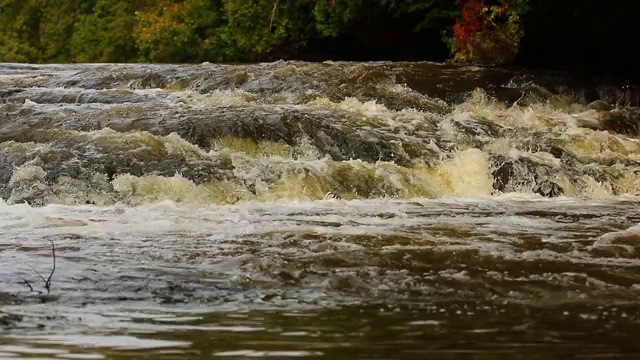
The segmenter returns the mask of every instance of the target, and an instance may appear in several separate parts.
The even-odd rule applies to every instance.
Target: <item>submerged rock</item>
[[[23,320],[23,316],[21,315],[14,314],[8,313],[4,313],[0,311],[0,327],[9,328],[13,327],[17,324],[21,322]]]

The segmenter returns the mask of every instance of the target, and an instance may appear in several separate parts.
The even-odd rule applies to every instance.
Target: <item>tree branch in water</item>
[[[44,282],[44,286],[47,291],[47,294],[50,294],[51,282],[56,269],[56,254],[55,243],[50,240],[52,247],[52,257],[53,265],[50,273],[47,279],[46,279],[36,270],[29,264],[27,262],[27,266]],[[21,278],[20,284],[23,284],[29,288],[31,292],[36,292],[41,294],[42,292],[34,290],[34,289],[30,282],[23,278]]]
[[[51,281],[56,269],[56,251],[54,242],[50,240],[52,247],[52,257],[53,265],[50,273],[46,281],[45,282],[45,287],[48,295],[50,292]]]

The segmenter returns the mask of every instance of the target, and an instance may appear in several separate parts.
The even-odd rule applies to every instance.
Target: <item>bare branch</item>
[[[515,105],[513,106],[519,105],[520,101],[522,101],[524,97],[528,94],[525,92],[523,92],[519,99],[515,101],[513,105]]]
[[[50,294],[51,281],[56,269],[56,252],[55,245],[53,241],[49,240],[51,242],[52,248],[53,265],[50,273],[47,279],[46,279],[36,270],[30,264],[26,263],[27,266],[44,282],[44,286],[47,291],[47,294]],[[21,283],[27,286],[32,292],[36,292],[31,285],[27,280],[23,279]]]
[[[26,264],[46,285],[46,279],[34,268],[28,263],[26,263]]]
[[[488,18],[487,21],[492,25],[494,29],[498,30],[502,35],[506,37],[509,42],[513,45],[517,46],[519,42],[518,41],[517,39],[516,39],[507,32],[501,28],[498,24],[495,23],[492,19]]]
[[[269,32],[273,31],[272,30],[273,24],[275,18],[276,12],[278,5],[278,0],[275,0],[274,3],[271,14],[269,26]]]
[[[26,279],[22,278],[21,279],[22,281],[17,283],[22,284],[23,284],[27,286],[30,290],[31,292],[35,292],[35,291],[32,286]]]
[[[54,242],[50,240],[52,247],[52,257],[53,265],[50,273],[46,281],[45,282],[45,287],[47,291],[47,295],[48,294],[50,293],[51,281],[56,269],[56,251]]]

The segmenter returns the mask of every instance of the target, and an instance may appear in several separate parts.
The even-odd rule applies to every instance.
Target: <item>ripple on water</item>
[[[552,358],[561,353],[582,356],[636,355],[640,288],[638,235],[640,180],[637,108],[582,102],[586,89],[554,90],[567,79],[538,77],[527,83],[511,71],[432,64],[280,62],[237,66],[199,65],[0,65],[0,128],[0,329],[0,357],[97,358],[242,358],[263,357],[457,359]],[[53,266],[51,242],[56,246],[56,267],[48,295],[45,282]]]

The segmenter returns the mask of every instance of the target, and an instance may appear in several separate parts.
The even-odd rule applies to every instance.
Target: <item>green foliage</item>
[[[293,57],[310,43],[317,43],[323,39],[341,40],[348,37],[353,44],[365,39],[369,47],[378,43],[387,46],[403,36],[400,32],[412,31],[418,34],[425,32],[435,33],[433,29],[449,29],[460,10],[455,0],[0,0],[0,61],[39,62],[118,62],[141,61],[173,63],[210,61],[219,62],[272,60],[283,56]],[[498,8],[488,7],[487,19],[505,25],[504,30],[518,38],[522,36],[519,17],[528,11],[529,0],[512,0],[508,15]]]
[[[71,60],[70,45],[70,39],[73,34],[75,24],[81,15],[91,10],[94,1],[74,0],[59,1],[55,0],[0,0],[0,61],[20,60],[35,62],[66,62]]]
[[[199,61],[204,57],[205,49],[211,45],[215,46],[215,35],[212,30],[220,23],[219,1],[189,0],[178,2],[165,0],[145,11],[136,12],[137,23],[135,27],[134,36],[142,58],[154,62],[176,62]]]
[[[78,62],[127,62],[135,59],[137,55],[133,30],[136,23],[135,13],[136,7],[140,2],[133,0],[98,0],[90,13],[80,17],[76,23],[70,43],[71,60]]]
[[[35,62],[38,58],[37,51],[28,45],[16,40],[17,36],[14,34],[2,34],[0,38],[0,59],[5,62]]]
[[[459,10],[454,1],[452,0],[379,0],[384,4],[388,5],[390,9],[396,16],[410,14],[421,14],[422,20],[416,25],[415,30],[418,31],[430,28],[448,26],[451,20],[459,14]]]
[[[213,61],[255,60],[268,55],[276,48],[286,46],[291,51],[304,44],[310,32],[312,22],[310,16],[304,15],[310,13],[310,6],[305,2],[293,0],[187,0],[175,2],[164,0],[161,5],[138,13],[135,34],[137,44],[143,58],[156,62]]]
[[[56,0],[39,0],[41,8],[41,14],[39,28],[39,47],[41,51],[41,57],[47,62],[68,62],[71,58],[70,40],[72,37],[75,24],[83,14],[91,10],[94,1],[76,0],[68,0],[64,1]]]
[[[39,45],[39,32],[41,12],[41,8],[37,1],[33,0],[0,0],[0,61],[33,62],[40,60],[38,45]]]
[[[302,45],[308,37],[309,23],[310,19],[307,15],[310,9],[304,2],[292,0],[224,0],[223,10],[226,23],[218,29],[223,43],[223,50],[220,56],[226,60],[241,59],[253,60],[262,55],[270,54],[276,48],[285,44],[292,50]]]
[[[316,25],[316,29],[321,37],[336,37],[348,28],[348,25],[360,16],[365,5],[362,0],[339,1],[333,0],[314,0],[313,14]]]

